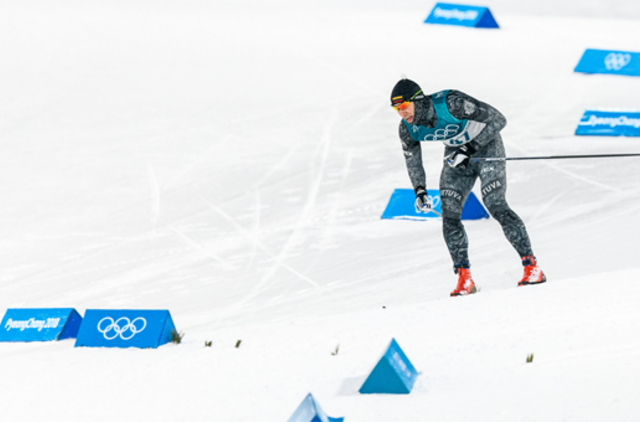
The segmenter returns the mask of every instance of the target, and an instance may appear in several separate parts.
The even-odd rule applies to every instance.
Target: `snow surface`
[[[550,281],[539,287],[515,288],[523,269],[495,220],[467,222],[473,270],[480,293],[467,298],[448,298],[456,281],[438,222],[384,221],[379,219],[393,188],[410,187],[397,137],[398,116],[388,107],[388,93],[402,73],[418,81],[427,92],[455,87],[499,108],[510,121],[503,133],[509,156],[640,152],[639,139],[574,137],[573,132],[585,108],[640,108],[640,78],[576,74],[572,71],[586,47],[639,51],[640,17],[636,0],[614,2],[619,8],[599,16],[605,2],[583,2],[571,16],[571,2],[558,0],[558,15],[530,2],[497,2],[493,10],[501,30],[484,30],[421,24],[434,4],[366,2],[221,1],[117,0],[4,1],[0,5],[0,196],[0,309],[19,307],[132,308],[169,309],[185,341],[154,350],[74,349],[72,339],[56,343],[0,344],[0,421],[286,421],[308,392],[312,392],[328,415],[359,421],[636,421],[640,412],[640,350],[637,239],[640,234],[640,161],[636,158],[510,162],[509,201],[527,224],[537,256]],[[359,395],[356,391],[393,336],[421,374],[411,395]],[[429,188],[437,188],[443,146],[424,146]]]

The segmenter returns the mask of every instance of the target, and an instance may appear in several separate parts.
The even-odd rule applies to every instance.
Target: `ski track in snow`
[[[319,165],[314,178],[308,189],[305,202],[297,222],[292,231],[278,255],[274,265],[268,270],[264,276],[246,299],[249,300],[254,297],[262,291],[269,288],[272,284],[271,280],[283,261],[302,236],[302,232],[312,220],[318,194],[323,178],[331,144],[331,129],[337,117],[337,111],[334,111],[325,126],[318,148],[318,156],[313,158],[318,159]],[[314,287],[319,287],[317,283],[313,282]]]
[[[174,227],[170,226],[168,227],[181,239],[191,246],[196,250],[202,252],[202,254],[222,264],[229,269],[230,264],[226,261],[220,257],[210,252],[204,247],[191,239],[181,231]]]
[[[220,209],[207,201],[203,199],[211,209],[223,217],[229,222],[248,240],[256,247],[266,254],[274,263],[274,268],[283,267],[301,279],[315,287],[319,287],[317,283],[287,265],[281,258],[282,254],[275,256],[265,247],[260,243],[256,236],[248,232],[230,216]]]

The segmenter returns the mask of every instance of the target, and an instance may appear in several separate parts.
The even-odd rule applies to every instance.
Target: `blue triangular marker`
[[[345,418],[332,418],[327,416],[310,392],[301,403],[291,417],[289,418],[288,422],[343,422]]]
[[[396,341],[392,339],[391,343],[384,354],[365,381],[359,391],[362,394],[409,394],[413,387],[418,374],[413,366]]]
[[[575,72],[593,74],[593,73],[612,74],[631,76],[640,76],[640,52],[622,51],[614,50],[586,49],[574,70]]]
[[[18,308],[7,310],[0,324],[0,341],[17,342],[42,341],[53,341],[76,337],[82,322],[82,318],[74,308]]]
[[[443,3],[437,3],[425,21],[425,23],[434,24],[452,25],[477,28],[500,28],[490,11],[488,7]]]
[[[121,347],[156,348],[171,341],[175,326],[168,310],[109,310],[87,309],[76,339],[75,347]]]

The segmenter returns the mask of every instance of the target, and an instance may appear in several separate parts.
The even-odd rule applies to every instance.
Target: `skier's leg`
[[[527,231],[523,222],[517,214],[511,209],[506,200],[506,191],[507,187],[506,172],[506,162],[502,161],[482,161],[475,164],[481,180],[481,189],[483,201],[492,217],[499,222],[507,239],[522,258],[533,254],[530,241]],[[504,149],[501,139],[496,139],[484,147],[482,153],[487,156],[496,157],[504,156]]]
[[[468,241],[465,229],[461,221],[462,208],[467,197],[473,186],[477,177],[476,173],[471,169],[464,170],[451,168],[445,163],[442,171],[440,181],[440,193],[442,202],[443,232],[444,238],[454,264],[454,271],[458,276],[458,282],[456,288],[451,292],[450,296],[460,296],[475,293],[475,284],[471,276],[468,254]]]
[[[477,177],[473,170],[454,169],[445,164],[443,167],[440,178],[440,193],[442,204],[443,232],[444,238],[454,264],[454,269],[461,268],[469,268],[468,247],[468,240],[467,235],[461,220],[462,209],[467,197],[473,186]]]
[[[486,161],[476,163],[481,182],[481,189],[483,201],[492,217],[500,223],[506,238],[520,255],[524,269],[524,274],[518,285],[522,285],[542,283],[546,281],[546,276],[538,266],[537,261],[533,253],[529,236],[522,220],[509,206],[506,200],[507,183],[506,178],[506,162]],[[504,148],[500,138],[483,147],[482,155],[492,157],[505,157]]]

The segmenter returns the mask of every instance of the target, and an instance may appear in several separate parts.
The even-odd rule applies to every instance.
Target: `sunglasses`
[[[401,110],[405,110],[416,97],[417,96],[422,93],[422,90],[420,90],[415,94],[407,101],[405,101],[401,103],[392,105],[393,108],[397,111]],[[401,97],[393,97],[396,98],[403,98]]]
[[[397,111],[401,110],[405,110],[409,106],[411,102],[410,101],[406,101],[396,105],[391,106]]]

